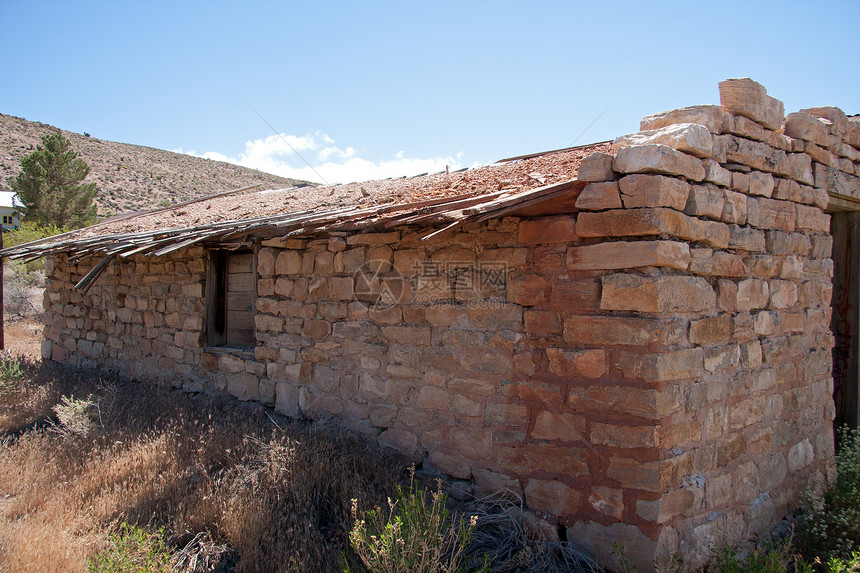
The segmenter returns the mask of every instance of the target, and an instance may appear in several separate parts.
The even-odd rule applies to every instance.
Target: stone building
[[[833,106],[784,115],[783,104],[750,79],[721,82],[720,103],[661,112],[643,119],[640,132],[600,144],[528,156],[479,169],[323,188],[233,193],[115,220],[37,244],[5,250],[6,257],[48,256],[43,356],[67,365],[110,368],[130,377],[162,381],[193,391],[223,392],[265,404],[290,417],[334,417],[412,460],[446,473],[479,496],[505,489],[525,499],[528,521],[548,535],[579,542],[611,567],[613,541],[621,542],[642,571],[653,567],[653,558],[679,554],[690,568],[704,562],[711,543],[748,540],[797,507],[808,487],[821,487],[833,457],[833,420],[857,422],[857,266],[855,213],[860,207],[860,123]]]

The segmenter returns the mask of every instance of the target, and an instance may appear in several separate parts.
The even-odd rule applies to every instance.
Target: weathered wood
[[[75,286],[76,289],[86,293],[113,260],[116,255],[108,255],[92,268]]]
[[[831,328],[835,337],[835,346],[833,351],[834,400],[836,408],[836,416],[835,423],[837,427],[846,424],[856,429],[860,420],[860,213],[854,212],[834,213],[831,218],[831,232],[833,236],[833,252],[834,270],[832,306],[833,310]]]

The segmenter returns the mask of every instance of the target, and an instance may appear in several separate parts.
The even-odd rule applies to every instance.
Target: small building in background
[[[2,226],[3,230],[10,230],[17,229],[20,224],[20,215],[18,210],[21,206],[17,200],[15,193],[10,191],[0,191],[0,216],[2,219]]]

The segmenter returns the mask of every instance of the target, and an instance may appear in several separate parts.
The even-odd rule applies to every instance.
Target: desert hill
[[[95,182],[98,190],[97,200],[100,216],[109,216],[119,213],[138,210],[172,202],[179,202],[219,192],[261,183],[264,190],[310,184],[308,182],[286,178],[231,164],[148,147],[103,140],[63,130],[59,130],[71,141],[73,148],[91,169],[87,182]],[[0,113],[0,190],[10,190],[12,180],[20,173],[20,161],[35,149],[44,134],[56,127]]]

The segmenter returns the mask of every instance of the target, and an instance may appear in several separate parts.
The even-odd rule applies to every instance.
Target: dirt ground
[[[24,280],[19,268],[6,264],[3,275],[3,314],[4,344],[3,349],[14,355],[24,355],[30,358],[41,358],[42,326],[41,318],[44,288],[44,279],[39,273]]]
[[[35,359],[40,358],[40,354],[42,335],[42,324],[32,318],[10,320],[4,324],[4,340],[5,344],[4,349],[15,355],[23,355]]]

